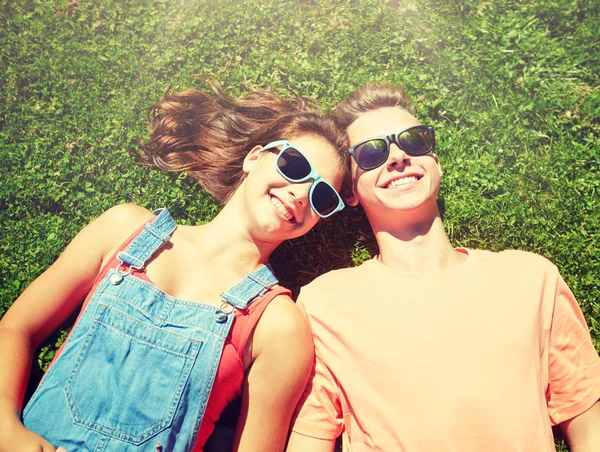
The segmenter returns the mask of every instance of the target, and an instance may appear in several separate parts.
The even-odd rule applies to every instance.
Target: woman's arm
[[[237,452],[274,452],[283,450],[288,434],[291,418],[309,377],[313,359],[313,344],[310,329],[290,298],[286,296],[279,296],[272,301],[263,314],[254,332],[252,340],[252,364],[247,374],[243,390],[242,405],[233,450]]]
[[[34,351],[49,334],[61,325],[85,298],[102,266],[126,237],[146,219],[151,218],[152,214],[146,210],[132,205],[121,205],[111,209],[89,224],[76,236],[57,260],[27,288],[6,313],[0,322],[0,451],[18,450],[16,441],[31,443],[37,441],[38,449],[31,450],[54,451],[52,447],[38,436],[24,429],[20,421],[20,411],[29,376],[31,362]]]

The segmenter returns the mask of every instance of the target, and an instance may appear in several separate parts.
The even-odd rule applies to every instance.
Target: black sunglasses
[[[348,153],[351,154],[359,167],[364,170],[372,170],[382,165],[387,161],[390,151],[390,147],[392,143],[396,144],[399,148],[411,156],[419,156],[434,151],[435,147],[435,135],[433,126],[427,125],[417,125],[409,128],[395,134],[383,137],[376,137],[363,141],[348,149]]]
[[[270,143],[264,146],[262,150],[267,150],[281,147],[275,163],[278,172],[287,180],[294,183],[300,183],[312,179],[313,181],[309,193],[309,201],[312,208],[320,217],[326,218],[343,209],[344,204],[340,196],[333,186],[321,177],[317,171],[315,171],[310,162],[302,152],[296,148],[288,141],[283,140]]]

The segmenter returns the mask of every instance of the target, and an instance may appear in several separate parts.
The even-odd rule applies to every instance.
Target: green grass
[[[328,109],[356,86],[375,79],[405,84],[415,101],[420,118],[435,125],[445,174],[440,203],[449,235],[455,245],[492,249],[519,248],[543,254],[555,262],[582,305],[596,347],[600,350],[600,251],[598,233],[600,226],[600,101],[598,68],[600,64],[600,3],[592,1],[430,1],[320,0],[136,1],[18,0],[0,3],[0,315],[38,274],[48,267],[81,227],[115,203],[134,202],[150,208],[168,205],[180,223],[191,224],[210,220],[216,212],[215,204],[185,176],[169,175],[138,166],[129,151],[145,133],[147,108],[168,88],[179,89],[195,85],[190,74],[212,74],[234,95],[268,83],[283,94],[288,89],[319,98]],[[272,259],[281,279],[295,291],[322,271],[364,260],[375,250],[371,232],[359,211],[349,211],[322,223],[311,235],[283,246]],[[51,338],[39,361],[47,364],[58,338]]]

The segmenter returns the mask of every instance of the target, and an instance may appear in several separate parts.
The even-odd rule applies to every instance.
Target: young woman
[[[304,235],[323,217],[330,216],[344,207],[338,192],[343,182],[345,135],[323,116],[316,105],[303,98],[284,99],[267,90],[251,93],[240,99],[227,98],[216,86],[214,96],[194,89],[164,96],[151,110],[150,141],[142,146],[142,160],[161,169],[187,172],[224,207],[212,222],[199,226],[177,226],[165,208],[153,213],[133,205],[119,205],[107,211],[80,232],[54,264],[28,287],[0,321],[0,451],[189,451],[201,451],[221,412],[230,401],[242,393],[242,409],[234,443],[234,451],[282,451],[292,413],[305,385],[312,362],[312,342],[309,330],[285,288],[279,286],[268,264],[270,254],[282,241]],[[37,346],[84,301],[78,320],[21,416],[20,411],[32,355]]]

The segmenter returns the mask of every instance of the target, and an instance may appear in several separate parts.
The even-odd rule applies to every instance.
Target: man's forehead
[[[348,128],[348,133],[351,145],[372,137],[389,135],[400,131],[412,126],[420,124],[418,120],[405,110],[398,107],[385,107],[360,115]]]

